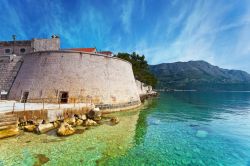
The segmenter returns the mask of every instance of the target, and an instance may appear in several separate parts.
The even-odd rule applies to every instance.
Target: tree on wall
[[[155,76],[150,72],[148,63],[147,62],[144,55],[140,56],[140,55],[133,52],[132,54],[126,53],[119,53],[116,55],[113,56],[129,61],[132,65],[133,71],[136,79],[148,85],[152,85],[150,86],[155,87],[157,82],[157,80]]]

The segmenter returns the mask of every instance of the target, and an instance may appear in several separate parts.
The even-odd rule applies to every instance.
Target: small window
[[[20,51],[20,53],[25,53],[26,49],[25,48],[21,48]]]
[[[9,49],[5,49],[5,53],[7,54],[11,52],[11,50]]]
[[[21,103],[26,103],[29,95],[29,92],[24,92],[21,99]]]
[[[68,92],[63,92],[65,91],[59,93],[59,99],[60,103],[68,103],[68,96],[69,98]]]

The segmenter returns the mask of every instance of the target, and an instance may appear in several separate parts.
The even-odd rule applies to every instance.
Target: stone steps
[[[4,138],[17,135],[18,134],[19,134],[17,117],[15,114],[9,113],[1,113],[0,116],[0,139],[3,138]]]
[[[15,121],[18,119],[15,117],[0,117],[0,124],[2,122]]]
[[[15,114],[11,114],[7,113],[9,114],[0,114],[0,130],[2,130],[12,128],[17,126],[17,118]]]
[[[0,127],[13,125],[17,124],[17,121],[10,121],[6,122],[0,122]]]
[[[0,114],[0,120],[6,118],[16,118],[16,115],[11,113],[9,114],[10,113],[6,113],[4,114]]]
[[[3,130],[16,128],[17,127],[16,123],[15,125],[2,126],[0,127],[0,131]]]
[[[19,133],[19,131],[17,127],[16,128],[12,128],[3,130],[0,130],[0,139],[9,137],[18,135]]]

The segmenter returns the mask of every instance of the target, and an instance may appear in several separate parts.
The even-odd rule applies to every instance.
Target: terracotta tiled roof
[[[68,49],[71,50],[84,52],[96,52],[96,48],[70,48],[72,49]]]
[[[111,51],[102,51],[97,53],[103,54],[108,55],[109,55],[109,56],[113,54]]]

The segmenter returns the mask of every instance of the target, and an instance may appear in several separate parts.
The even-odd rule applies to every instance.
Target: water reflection
[[[128,165],[136,165],[140,164],[151,165],[160,165],[164,163],[164,165],[248,165],[250,156],[250,112],[250,93],[234,93],[224,92],[217,93],[183,92],[174,92],[172,93],[162,93],[159,100],[153,102],[154,104],[146,110],[140,112],[139,119],[136,126],[136,133],[134,138],[136,145],[128,151],[126,155],[111,159],[108,163]]]
[[[148,115],[152,114],[152,112],[156,110],[158,102],[158,100],[156,99],[151,99],[147,101],[145,108],[144,108],[140,111],[138,120],[136,126],[135,135],[134,139],[137,146],[138,145],[144,143],[145,138],[147,131],[148,123],[147,121]]]

